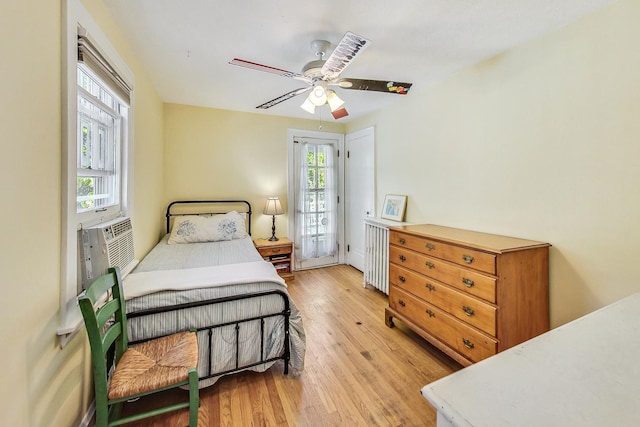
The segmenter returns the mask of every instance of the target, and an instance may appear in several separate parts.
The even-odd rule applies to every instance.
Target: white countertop
[[[503,352],[491,357],[423,387],[420,393],[438,410],[438,424],[458,426],[519,426],[581,426],[617,426],[640,426],[640,293],[637,293]]]

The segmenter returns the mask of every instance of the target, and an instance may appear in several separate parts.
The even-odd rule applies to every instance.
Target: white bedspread
[[[123,280],[123,290],[126,300],[156,292],[171,290],[178,291],[182,290],[259,282],[273,282],[278,283],[286,287],[285,281],[277,274],[272,264],[266,261],[257,261],[247,263],[222,265],[185,269],[148,271],[131,273]]]
[[[237,295],[276,290],[286,292],[290,305],[290,374],[297,375],[303,371],[306,345],[305,333],[300,312],[288,295],[286,284],[271,264],[263,259],[256,249],[250,237],[228,241],[168,245],[166,235],[124,280],[123,287],[128,314],[161,308],[158,314],[127,318],[129,341],[140,341],[193,328],[200,329],[198,335],[200,388],[216,383],[220,377],[211,375],[282,355],[286,336],[284,325],[285,317],[278,315],[244,323],[239,330],[234,323],[210,329],[210,326],[245,319],[256,319],[260,316],[281,312],[284,308],[282,296],[273,294],[256,298],[238,300],[175,311],[170,307],[197,302],[213,300]],[[273,361],[245,369],[261,372],[273,365]]]

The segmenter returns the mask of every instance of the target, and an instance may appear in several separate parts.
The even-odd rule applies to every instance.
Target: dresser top
[[[531,240],[473,231],[449,227],[430,224],[420,224],[395,227],[389,229],[404,232],[409,234],[464,246],[472,246],[476,248],[483,249],[491,252],[502,253],[526,249],[552,246],[548,243]]]

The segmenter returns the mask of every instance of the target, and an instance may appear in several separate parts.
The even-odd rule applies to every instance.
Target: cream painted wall
[[[636,47],[640,36],[640,0],[623,0],[558,31],[466,70],[433,87],[418,89],[392,107],[348,125],[348,133],[371,125],[376,126],[377,208],[386,193],[408,194],[407,220],[414,223],[433,223],[551,242],[550,281],[551,322],[554,327],[640,290],[636,264],[640,256],[640,80],[640,50]]]
[[[6,225],[3,236],[6,243],[0,262],[3,308],[0,315],[0,385],[0,425],[40,427],[77,426],[92,398],[88,350],[83,331],[61,350],[57,337],[60,283],[61,159],[61,1],[23,1],[5,1],[0,4],[0,45],[3,57],[0,64],[0,178],[2,185],[2,223]],[[100,0],[82,0],[87,9],[135,74],[136,81],[135,140],[135,182],[136,200],[133,217],[136,227],[135,242],[137,255],[142,256],[156,240],[162,218],[157,216],[163,202],[162,103],[126,42]]]
[[[348,125],[348,132],[376,125],[378,209],[384,193],[409,194],[408,219],[413,222],[431,222],[549,241],[554,245],[551,252],[551,287],[552,321],[555,326],[640,289],[634,266],[638,256],[640,199],[637,194],[640,127],[640,56],[635,43],[639,38],[640,1],[623,0],[571,26],[463,72],[434,87],[417,89],[394,107]],[[1,282],[4,303],[0,324],[0,426],[77,426],[91,399],[86,340],[80,334],[61,350],[56,339],[60,278],[60,144],[61,122],[60,67],[61,1],[26,0],[0,3],[0,46],[4,57],[0,64],[0,175],[5,248],[0,259]],[[134,215],[136,254],[143,257],[161,234],[164,206],[170,199],[186,197],[247,197],[256,210],[255,235],[269,234],[269,218],[260,214],[265,197],[273,194],[286,198],[286,129],[291,128],[317,130],[318,122],[163,104],[101,0],[82,0],[136,76]],[[344,125],[322,123],[328,132],[344,132]],[[278,230],[287,229],[286,218],[278,219]]]
[[[271,218],[262,214],[267,196],[279,196],[287,213],[287,129],[318,130],[318,121],[278,117],[174,104],[165,104],[164,115],[165,154],[165,194],[166,202],[179,199],[205,199],[209,198],[246,199],[252,204],[253,211],[252,232],[253,237],[267,237],[271,235]],[[278,236],[285,236],[288,225],[287,214],[276,217],[276,231]],[[322,122],[323,131],[344,133],[344,125],[335,122]]]

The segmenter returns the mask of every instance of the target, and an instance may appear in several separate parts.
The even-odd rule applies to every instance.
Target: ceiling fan
[[[352,33],[347,32],[333,51],[326,60],[322,59],[331,45],[327,40],[314,40],[311,45],[319,59],[309,62],[303,66],[301,73],[289,71],[237,58],[232,59],[229,64],[266,72],[306,82],[308,86],[296,89],[255,107],[261,109],[267,109],[287,100],[307,92],[311,92],[300,107],[314,115],[316,106],[328,104],[334,118],[338,119],[349,115],[344,107],[344,102],[331,87],[333,86],[345,89],[381,92],[406,95],[413,84],[390,81],[374,80],[351,78],[341,78],[340,75],[355,57],[361,53],[372,41]]]

